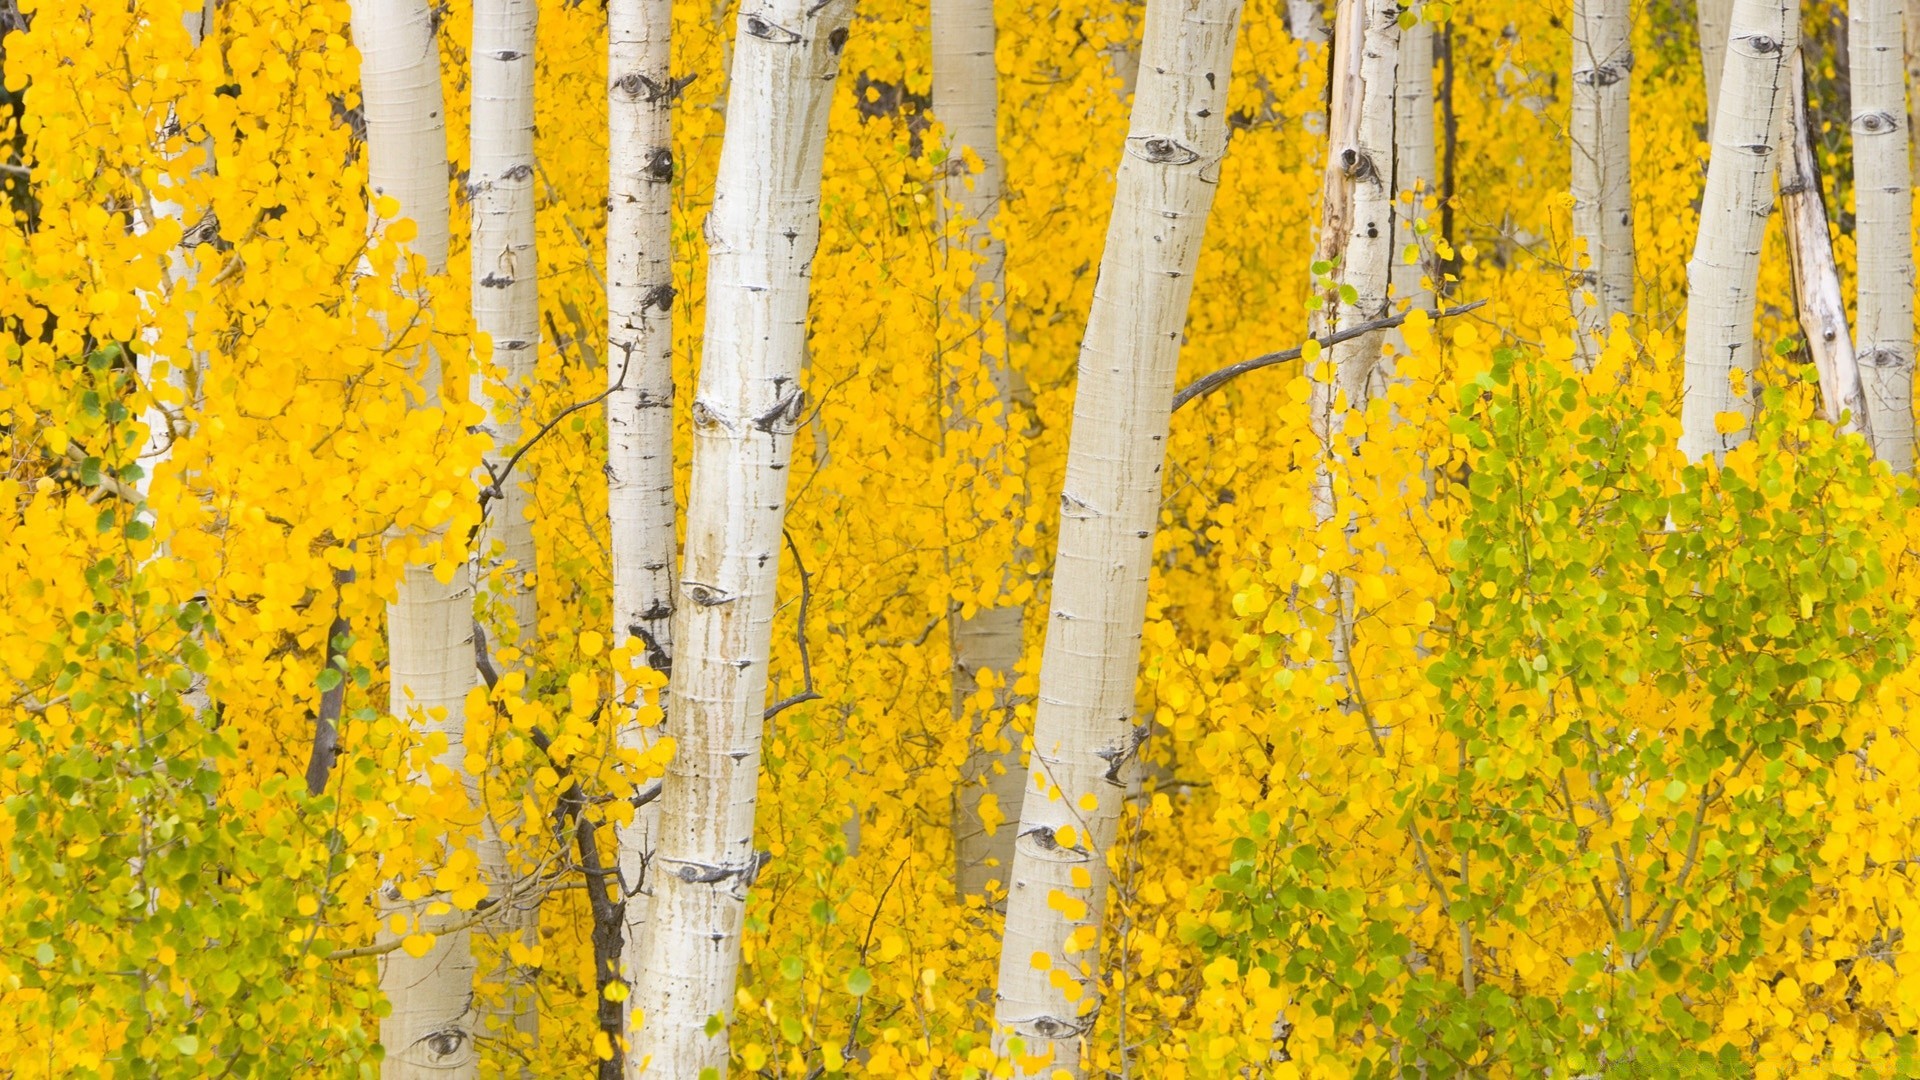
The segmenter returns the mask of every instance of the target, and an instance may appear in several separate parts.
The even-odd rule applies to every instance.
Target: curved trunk
[[[473,10],[471,152],[468,193],[471,213],[471,300],[475,331],[491,336],[491,361],[475,357],[470,397],[487,411],[483,426],[491,441],[483,460],[496,491],[477,539],[484,618],[502,629],[495,637],[520,649],[522,670],[536,637],[535,591],[527,584],[536,570],[525,459],[508,476],[501,473],[522,438],[525,395],[533,373],[539,338],[538,260],[535,245],[534,54],[538,6],[531,0],[476,0]],[[499,915],[479,925],[489,968],[479,1006],[483,1039],[514,1041],[519,1056],[537,1047],[539,1012],[535,969],[512,962],[508,945],[514,939],[529,948],[538,944],[539,902],[530,899],[498,905]],[[524,890],[498,823],[488,816],[478,852],[481,873],[496,901]],[[468,776],[475,802],[481,802],[480,777]]]
[[[426,274],[445,273],[449,231],[448,170],[439,56],[426,0],[353,0],[352,37],[360,56],[369,181],[373,195],[393,197],[418,231],[408,250],[421,257]],[[392,713],[410,718],[421,737],[444,731],[449,747],[439,760],[458,773],[464,769],[464,699],[474,682],[472,590],[469,575],[460,572],[442,584],[427,565],[407,566],[388,616]],[[470,1080],[476,1073],[472,1000],[474,970],[468,930],[437,934],[432,948],[418,958],[399,948],[381,955],[379,981],[392,1010],[380,1023],[383,1080]],[[444,897],[432,895],[408,903],[391,883],[380,891],[383,927],[397,914],[429,934],[448,924],[453,915],[427,916],[428,907]],[[421,357],[419,408],[438,408],[441,376],[438,358],[429,347]]]
[[[1737,0],[1733,9],[1730,42],[1714,126],[1714,138],[1694,254],[1689,264],[1681,449],[1692,460],[1720,454],[1746,440],[1753,413],[1754,315],[1758,266],[1764,232],[1773,205],[1773,182],[1782,132],[1779,120],[1790,96],[1791,60],[1798,48],[1799,0]]]
[[[1834,255],[1817,163],[1812,146],[1801,58],[1796,54],[1789,77],[1789,102],[1783,121],[1787,129],[1779,188],[1797,313],[1809,353],[1819,374],[1825,415],[1829,421],[1839,422],[1843,415],[1849,417],[1843,431],[1864,431],[1868,421],[1840,277]]]
[[[1632,191],[1630,169],[1630,91],[1633,60],[1627,0],[1576,0],[1573,27],[1572,195],[1574,232],[1584,243],[1587,261],[1582,290],[1574,304],[1583,334],[1582,356],[1589,356],[1596,336],[1603,336],[1614,315],[1633,311],[1635,279]]]
[[[675,660],[668,705],[678,752],[663,778],[653,874],[652,922],[641,944],[642,968],[634,1005],[645,1017],[634,1049],[650,1075],[693,1079],[709,1068],[724,1076],[729,1060],[724,1026],[708,1035],[709,1019],[732,1014],[747,892],[762,862],[752,842],[769,651],[794,431],[806,411],[800,380],[804,362],[810,269],[819,238],[819,195],[828,112],[853,7],[851,0],[778,0],[739,17],[723,144],[707,231],[710,251],[704,355],[693,412],[694,440],[684,568],[674,619]]]
[[[946,130],[950,150],[941,198],[946,212],[962,219],[960,230],[945,232],[949,259],[956,250],[972,259],[973,282],[948,317],[980,328],[953,346],[963,356],[957,371],[949,370],[942,434],[963,432],[991,425],[999,448],[973,462],[980,474],[1009,477],[1012,461],[1007,448],[1013,407],[1011,378],[1004,346],[1005,247],[992,228],[1004,193],[1004,169],[997,138],[998,93],[992,0],[933,0],[933,111]],[[989,881],[1005,882],[1011,869],[1014,829],[1005,821],[1015,811],[1025,786],[1020,737],[1012,725],[1011,681],[1021,652],[1022,606],[983,607],[969,618],[956,606],[948,613],[952,659],[952,710],[956,722],[967,720],[982,670],[1001,676],[991,708],[973,716],[968,756],[955,797],[956,888],[961,896],[988,895]],[[957,381],[972,374],[978,362],[994,390],[988,416],[967,415]],[[998,566],[1020,562],[1010,550],[978,555]],[[980,161],[979,171],[969,171],[965,149]]]
[[[1896,472],[1910,472],[1913,466],[1914,268],[1911,239],[1912,212],[1903,43],[1904,4],[1898,0],[1852,0],[1850,6],[1849,47],[1858,265],[1859,364],[1875,453]]]
[[[608,496],[612,554],[614,642],[637,639],[650,669],[671,675],[673,594],[677,556],[673,412],[671,197],[674,166],[671,143],[670,0],[612,0],[609,6],[609,200],[606,285],[609,317],[608,382]],[[648,800],[636,809],[631,823],[616,829],[623,900],[619,969],[601,975],[630,981],[641,967],[653,885],[650,873],[659,811],[657,800]],[[642,753],[651,749],[662,733],[623,709],[616,736],[620,749]],[[622,1008],[628,1047],[618,1052],[628,1075],[638,1075],[642,1061],[633,1048],[630,994]]]
[[[1149,0],[1143,39],[1141,73],[1100,272],[1081,354],[1061,513],[1059,543],[1036,713],[1031,776],[1022,806],[999,969],[995,1046],[1012,1056],[1015,1076],[1080,1076],[1080,1045],[1098,1014],[1100,978],[1098,937],[1129,763],[1141,738],[1133,723],[1141,638],[1177,360],[1194,274],[1226,144],[1226,99],[1240,12],[1239,0]]]

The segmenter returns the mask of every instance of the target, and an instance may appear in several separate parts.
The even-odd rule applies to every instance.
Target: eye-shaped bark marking
[[[1899,118],[1885,111],[1874,111],[1860,114],[1852,118],[1852,129],[1857,134],[1868,135],[1890,134],[1899,129]]]
[[[1176,166],[1190,164],[1199,160],[1201,156],[1197,150],[1172,136],[1162,135],[1130,137],[1127,141],[1127,152],[1137,158],[1155,164]]]
[[[742,26],[745,32],[750,35],[775,44],[797,44],[801,39],[800,35],[757,14],[749,14],[744,17]]]

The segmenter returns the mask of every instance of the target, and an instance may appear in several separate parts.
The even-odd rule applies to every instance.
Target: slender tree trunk
[[[1717,111],[1731,29],[1734,0],[1696,0],[1696,17],[1707,101],[1707,117],[1709,137],[1711,139]]]
[[[996,1046],[1013,1057],[1016,1076],[1080,1077],[1080,1047],[1097,1014],[1101,973],[1098,938],[1128,767],[1142,737],[1134,725],[1135,687],[1176,366],[1194,273],[1226,146],[1226,101],[1240,11],[1239,0],[1148,0],[1141,71],[1105,249],[1082,351],[1063,496],[1058,550],[1034,731],[1031,776],[1021,813],[998,979]]]
[[[1320,0],[1286,0],[1287,24],[1289,32],[1298,42],[1326,42],[1329,36]]]
[[[475,0],[473,12],[470,182],[472,307],[475,330],[491,337],[491,360],[476,357],[470,397],[488,411],[483,425],[492,442],[484,462],[497,490],[477,542],[486,619],[502,629],[495,639],[515,644],[523,658],[536,642],[536,594],[528,583],[536,570],[525,459],[511,476],[501,473],[522,438],[525,395],[534,370],[539,336],[538,260],[535,244],[534,55],[538,5],[532,0]],[[512,961],[507,943],[515,939],[528,948],[538,945],[538,901],[496,904],[497,915],[479,926],[490,968],[479,1001],[481,1038],[516,1042],[519,1054],[530,1054],[538,1044],[538,1001],[535,970]],[[478,852],[481,872],[495,901],[526,893],[501,826],[489,812]],[[476,802],[483,801],[479,777],[467,774]]]
[[[1014,402],[1004,342],[1005,247],[992,229],[1004,192],[1004,169],[997,136],[998,98],[994,14],[991,0],[933,0],[933,111],[947,132],[950,151],[941,199],[947,212],[963,220],[959,230],[946,232],[948,254],[971,260],[974,281],[950,312],[952,320],[979,327],[953,347],[961,357],[944,402],[944,434],[989,429],[998,446],[973,461],[978,473],[1011,480],[1010,430]],[[956,606],[949,612],[953,716],[961,722],[974,712],[969,754],[955,797],[956,886],[961,896],[987,895],[989,880],[1006,881],[1012,864],[1014,828],[1005,822],[1016,811],[1026,783],[1019,734],[1012,726],[1011,680],[1020,655],[1023,606],[982,607],[969,618]],[[982,415],[969,414],[958,380],[972,377],[976,363],[983,364],[993,395]],[[983,670],[1002,677],[992,707],[984,712],[969,709]],[[964,553],[1004,566],[1017,562],[1012,551]],[[964,149],[980,161],[978,172],[969,170]]]
[[[1574,197],[1574,230],[1585,246],[1587,264],[1574,305],[1583,334],[1583,356],[1590,356],[1595,337],[1604,336],[1613,316],[1634,311],[1635,266],[1630,155],[1630,92],[1633,61],[1627,0],[1575,0],[1573,30],[1572,193]]]
[[[1849,50],[1858,265],[1859,365],[1875,453],[1897,473],[1913,470],[1914,264],[1912,253],[1912,184],[1903,46],[1904,0],[1850,0]]]
[[[1838,268],[1835,260],[1817,162],[1811,139],[1813,122],[1807,108],[1803,67],[1800,55],[1796,53],[1789,78],[1790,99],[1784,115],[1786,154],[1781,161],[1780,193],[1797,313],[1810,355],[1820,376],[1824,411],[1830,421],[1839,422],[1844,414],[1849,418],[1844,430],[1864,430],[1871,419],[1866,408]]]
[[[1434,198],[1437,178],[1434,101],[1434,27],[1423,4],[1414,23],[1402,31],[1396,79],[1394,189],[1402,209],[1394,215],[1394,229],[1389,272],[1390,291],[1395,300],[1420,309],[1432,306],[1432,287],[1441,277],[1428,224],[1427,200]]]
[[[447,146],[437,44],[426,0],[353,0],[352,34],[360,57],[370,187],[375,195],[393,197],[418,229],[409,250],[420,257],[426,274],[445,273],[449,230]],[[388,614],[392,709],[394,715],[411,717],[420,736],[443,731],[449,747],[439,760],[457,773],[464,768],[464,699],[475,680],[472,646],[473,604],[470,576],[460,572],[442,584],[428,566],[408,565]],[[476,1072],[472,999],[475,968],[467,929],[437,934],[432,948],[419,958],[397,948],[380,958],[380,985],[392,1009],[380,1022],[383,1080],[470,1080]],[[446,925],[449,915],[429,916],[426,909],[444,896],[405,901],[391,882],[380,890],[384,924],[400,914],[429,934]],[[420,409],[439,407],[441,374],[437,356],[428,348],[422,358]]]
[[[673,413],[672,312],[674,296],[671,238],[673,159],[671,136],[670,0],[612,0],[609,6],[609,155],[610,193],[607,246],[609,327],[607,425],[615,642],[637,639],[650,669],[671,675],[673,595],[677,556]],[[636,810],[630,824],[617,828],[623,922],[617,971],[602,973],[626,982],[640,969],[654,883],[650,872],[658,820],[658,800],[647,799]],[[662,730],[639,724],[636,713],[623,710],[617,734],[619,748],[644,753],[653,747]],[[634,1049],[630,995],[622,1009],[627,1046],[617,1053],[628,1076],[637,1076],[642,1063]]]
[[[1798,48],[1799,0],[1736,0],[1696,245],[1690,264],[1680,449],[1692,460],[1723,453],[1744,441],[1754,413],[1754,315],[1758,265],[1766,223],[1772,209],[1775,166],[1782,139],[1781,113],[1790,100],[1791,61]]]
[[[1911,138],[1912,124],[1920,118],[1920,3],[1906,1],[1903,6],[1904,37],[1903,50],[1906,72],[1906,86],[1908,90],[1909,156],[1909,167],[1915,175],[1920,175],[1920,139]]]
[[[746,898],[763,860],[752,844],[771,635],[794,431],[807,410],[802,388],[811,262],[818,244],[820,183],[829,108],[853,7],[852,0],[778,0],[739,16],[723,146],[707,228],[710,249],[705,350],[693,413],[694,438],[685,561],[674,625],[675,658],[669,708],[678,751],[662,782],[651,922],[643,941],[636,1006],[644,1015],[635,1050],[651,1075],[690,1080],[710,1068],[723,1077],[729,1062],[725,1029],[708,1034],[709,1018],[731,1016]]]

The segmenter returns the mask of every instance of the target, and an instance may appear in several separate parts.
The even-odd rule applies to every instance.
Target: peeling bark
[[[1787,129],[1779,188],[1797,312],[1807,348],[1819,374],[1825,416],[1834,423],[1847,416],[1846,431],[1862,430],[1868,421],[1841,282],[1833,251],[1819,171],[1811,140],[1812,118],[1808,113],[1801,59],[1796,53],[1790,76],[1790,100],[1784,118]]]

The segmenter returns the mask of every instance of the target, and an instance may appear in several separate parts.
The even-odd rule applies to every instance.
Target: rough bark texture
[[[1719,100],[1731,27],[1734,0],[1696,0],[1696,19],[1707,100],[1707,124],[1710,139],[1712,133]]]
[[[1849,51],[1858,264],[1859,364],[1875,453],[1896,472],[1910,472],[1913,466],[1914,272],[1911,239],[1912,221],[1910,156],[1903,45],[1903,0],[1853,0],[1849,5]]]
[[[471,303],[475,330],[491,337],[492,357],[483,364],[476,355],[470,398],[488,411],[483,426],[491,441],[483,460],[499,486],[477,540],[484,617],[496,628],[492,637],[516,645],[525,657],[536,636],[536,595],[529,582],[536,568],[525,460],[511,476],[501,473],[522,439],[525,396],[534,368],[539,338],[538,258],[535,246],[534,63],[537,11],[535,0],[474,0],[471,55],[471,147],[468,194],[471,214]],[[500,902],[524,890],[503,827],[518,826],[518,820],[500,821],[488,813],[477,854],[496,914],[478,926],[488,969],[478,1003],[481,1038],[513,1043],[516,1056],[531,1055],[537,1045],[539,1008],[535,969],[511,961],[508,945],[513,939],[530,948],[538,944],[538,900]],[[483,801],[479,777],[467,775],[475,801]]]
[[[1624,0],[1575,0],[1573,28],[1572,181],[1574,234],[1584,243],[1587,263],[1574,304],[1586,344],[1605,332],[1614,314],[1632,313],[1636,280],[1630,160],[1630,91],[1633,60],[1630,37],[1629,4]]]
[[[769,651],[794,431],[807,410],[802,388],[810,267],[818,243],[820,181],[829,106],[853,8],[852,0],[776,0],[739,15],[724,139],[707,229],[710,249],[704,357],[693,409],[694,438],[685,560],[674,617],[675,659],[668,702],[678,751],[664,778],[653,872],[652,922],[643,940],[636,1007],[644,1012],[635,1048],[649,1076],[696,1078],[708,1067],[723,1076],[729,1064],[725,1028],[709,1036],[708,1020],[732,1014],[746,896],[762,862],[753,838]]]
[[[1002,448],[995,459],[975,461],[976,467],[1005,475],[1012,461],[1005,448],[1013,411],[1012,382],[1004,349],[1005,248],[992,227],[1004,194],[1004,168],[997,138],[998,84],[995,57],[996,28],[991,0],[933,0],[933,111],[946,130],[950,152],[941,199],[946,212],[963,220],[958,233],[947,232],[949,255],[971,259],[975,282],[954,305],[953,318],[983,328],[954,346],[961,358],[956,375],[971,375],[976,361],[984,366],[993,394],[985,417],[971,413],[956,384],[947,394],[943,424],[946,434],[992,425]],[[1013,728],[1010,687],[1021,651],[1022,607],[984,607],[968,618],[957,608],[949,613],[953,712],[957,722],[967,722],[980,671],[993,671],[1002,678],[991,709],[972,712],[970,750],[955,797],[956,887],[961,895],[989,895],[989,882],[1006,883],[1012,862],[1014,829],[1010,821],[1026,785],[1020,734]],[[1016,562],[1011,551],[975,553],[1003,565]],[[979,171],[969,171],[963,148],[979,159]]]
[[[353,39],[360,56],[369,181],[373,193],[397,199],[401,215],[414,220],[418,232],[410,247],[431,275],[446,271],[449,225],[447,148],[438,49],[426,0],[353,0]],[[411,718],[418,733],[445,732],[449,747],[439,760],[457,772],[464,770],[464,697],[474,683],[472,590],[469,575],[457,572],[449,583],[438,582],[430,567],[414,565],[405,569],[396,602],[387,609],[392,713]],[[380,1023],[383,1080],[470,1080],[476,1073],[472,996],[475,969],[468,930],[437,934],[433,948],[417,959],[399,948],[381,955],[379,979],[392,1010]],[[432,933],[452,917],[424,915],[435,895],[408,903],[391,884],[381,890],[383,925],[396,913],[416,921],[422,931]],[[438,407],[441,375],[437,356],[426,350],[419,375],[424,408]],[[444,708],[444,719],[433,720],[430,709]]]
[[[1824,411],[1830,422],[1848,418],[1845,430],[1864,430],[1870,419],[1866,411],[1840,276],[1834,255],[1818,167],[1811,140],[1812,118],[1808,113],[1801,59],[1796,53],[1790,78],[1790,101],[1783,120],[1787,126],[1779,187],[1797,312],[1808,351],[1819,373]]]
[[[670,0],[613,0],[609,5],[609,200],[607,293],[609,314],[608,385],[608,483],[613,585],[613,641],[638,640],[649,668],[671,675],[673,649],[672,622],[677,549],[673,461],[673,410],[671,198],[675,169],[671,143],[671,114],[675,94],[670,68]],[[622,897],[618,971],[604,974],[631,981],[643,963],[642,948],[651,913],[651,872],[659,810],[656,798],[637,807],[631,823],[615,830]],[[616,735],[620,749],[645,753],[663,732],[639,724],[636,711],[621,710]],[[628,1075],[637,1075],[641,1064],[633,1042],[631,1015],[621,1018],[628,1045],[619,1055]]]
[[[1792,58],[1798,47],[1799,0],[1736,0],[1714,127],[1714,138],[1695,249],[1690,264],[1680,449],[1692,460],[1719,454],[1746,440],[1753,413],[1754,319],[1758,264],[1766,223],[1772,209],[1774,180],[1784,130],[1782,114],[1789,104]],[[1716,418],[1731,413],[1724,426]]]
[[[1141,737],[1133,722],[1140,641],[1178,354],[1194,272],[1226,145],[1226,99],[1241,5],[1235,0],[1150,0],[1144,29],[1141,72],[1107,240],[1080,360],[1050,611],[1042,664],[1029,784],[1023,801],[998,978],[996,1045],[1013,1059],[1015,1076],[1080,1076],[1081,1043],[1094,1024],[1100,1001],[1098,935],[1129,763]],[[1036,953],[1050,960],[1048,971],[1035,967]],[[1070,976],[1056,987],[1054,972]]]

